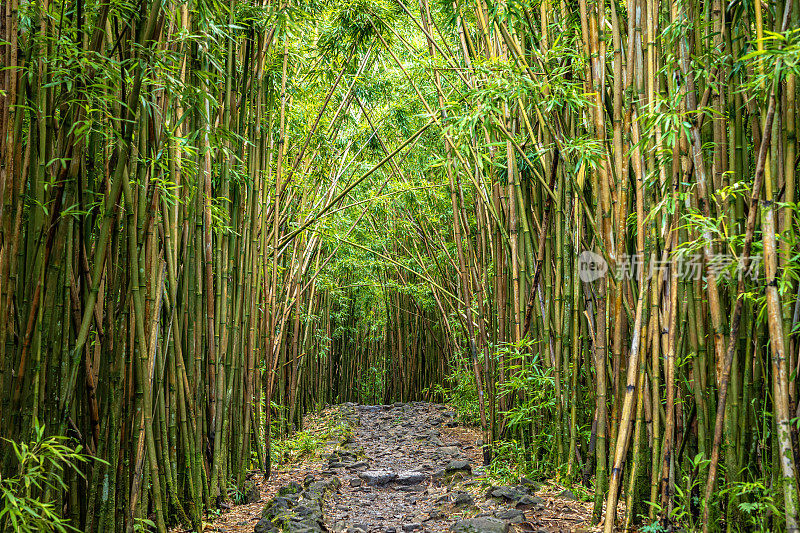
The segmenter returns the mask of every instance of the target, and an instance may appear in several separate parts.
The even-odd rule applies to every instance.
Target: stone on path
[[[346,464],[346,469],[351,471],[356,470],[365,469],[369,467],[369,463],[366,461],[360,461],[347,465]]]
[[[328,531],[323,521],[323,499],[331,492],[339,488],[341,484],[338,478],[334,477],[326,481],[316,481],[309,484],[305,489],[296,482],[292,482],[280,489],[277,496],[268,502],[262,512],[261,518],[254,528],[255,533],[274,533],[278,531],[285,533],[324,533]]]
[[[488,517],[478,517],[459,521],[453,524],[450,529],[454,533],[508,533],[509,527],[507,522],[496,518]]]
[[[444,447],[440,447],[438,451],[443,454],[454,456],[454,455],[458,455],[462,452],[461,451],[460,449],[454,446],[442,446]]]
[[[369,484],[378,485],[384,485],[392,481],[397,478],[397,473],[386,470],[369,470],[359,473],[359,477]]]
[[[459,507],[464,506],[469,506],[474,505],[474,501],[473,497],[469,494],[464,492],[460,492],[455,495],[454,500],[454,505]]]
[[[575,495],[571,490],[567,489],[563,490],[558,496],[560,498],[576,501],[577,501],[577,497]]]
[[[247,481],[244,485],[244,503],[249,504],[258,502],[260,499],[260,492],[256,484],[252,481]]]
[[[412,471],[404,471],[397,474],[394,480],[397,483],[403,485],[414,485],[423,482],[428,477],[424,472]]]
[[[445,473],[461,472],[459,471],[467,472],[471,473],[472,469],[471,465],[467,461],[459,460],[451,460],[445,468]]]
[[[525,515],[524,511],[516,509],[511,508],[507,509],[499,510],[495,512],[495,517],[506,521],[511,524],[515,524],[523,522],[525,519]]]

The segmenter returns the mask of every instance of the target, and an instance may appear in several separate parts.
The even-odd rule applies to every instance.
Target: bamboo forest
[[[800,531],[798,464],[800,460],[800,205],[797,84],[800,73],[800,0],[4,0],[0,6],[0,532],[53,532],[475,533]]]

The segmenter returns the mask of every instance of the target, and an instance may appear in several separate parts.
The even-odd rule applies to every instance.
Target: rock
[[[261,518],[254,528],[255,533],[272,533],[279,530],[285,533],[323,533],[327,531],[323,521],[322,504],[326,495],[341,486],[340,481],[335,477],[325,481],[314,481],[304,490],[298,483],[294,482],[280,488],[276,497],[269,501],[262,512]]]
[[[495,517],[506,521],[511,524],[517,524],[523,522],[525,519],[525,515],[523,511],[516,509],[510,508],[512,509],[499,510],[495,513]]]
[[[454,505],[459,507],[464,506],[469,506],[474,505],[474,501],[473,497],[469,494],[464,492],[460,492],[455,495],[454,500]]]
[[[312,483],[316,481],[316,478],[311,474],[307,474],[309,475],[306,475],[303,482],[303,487],[307,487]]]
[[[523,495],[516,503],[516,509],[535,510],[540,510],[544,509],[544,500],[534,495]]]
[[[445,423],[446,428],[447,427],[451,427],[450,428],[459,426],[458,425],[458,423],[454,420],[450,420]]]
[[[282,487],[278,491],[278,496],[284,496],[290,494],[297,494],[302,492],[303,488],[299,483],[293,481],[288,484]]]
[[[500,498],[512,502],[517,502],[524,496],[526,496],[526,494],[516,488],[508,486],[503,486],[501,487],[494,487],[490,489],[489,496],[495,498]]]
[[[352,479],[351,479],[349,484],[351,488],[352,487],[360,487],[362,484],[362,479],[358,478],[354,478]]]
[[[404,471],[398,473],[395,478],[394,481],[399,484],[404,485],[412,485],[420,483],[424,481],[428,477],[424,472],[410,471]]]
[[[458,447],[452,446],[444,446],[437,449],[440,453],[452,456],[458,455],[462,452],[461,451]]]
[[[252,481],[246,481],[243,488],[243,500],[245,504],[257,503],[260,499],[260,492],[256,484]]]
[[[563,490],[558,496],[558,498],[566,499],[570,500],[577,501],[577,497],[575,495],[571,490],[567,489]]]
[[[363,472],[359,473],[359,477],[369,484],[378,485],[384,485],[392,481],[397,478],[397,474],[393,472],[385,470],[368,470]]]
[[[385,533],[396,533],[396,528],[394,527],[389,527],[385,529]]]
[[[356,470],[365,469],[369,467],[369,463],[366,461],[360,461],[347,465],[346,464],[346,469],[352,471]]]
[[[502,520],[490,517],[478,517],[459,521],[453,524],[450,529],[454,533],[507,533],[509,529],[508,523]]]
[[[445,473],[450,473],[462,471],[471,473],[472,469],[470,464],[466,461],[460,460],[451,460],[445,468]]]
[[[424,490],[424,486],[417,484],[413,485],[402,485],[397,487],[396,490],[404,492],[413,493],[420,492]]]
[[[407,533],[413,531],[420,529],[421,529],[421,524],[419,523],[412,523],[408,524],[404,524],[402,527],[403,531]]]
[[[434,508],[436,509],[431,510],[429,514],[429,520],[437,520],[446,518],[447,516],[443,509],[439,508]]]

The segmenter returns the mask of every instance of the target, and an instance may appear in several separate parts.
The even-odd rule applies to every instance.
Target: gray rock
[[[366,461],[360,461],[347,465],[345,469],[350,470],[352,471],[356,470],[365,469],[369,467],[369,463]]]
[[[544,509],[544,500],[534,495],[523,495],[516,503],[516,507],[519,509],[525,509],[540,510]]]
[[[351,478],[349,485],[352,487],[360,487],[362,484],[362,479],[358,478],[353,478],[352,480]]]
[[[494,498],[499,498],[508,501],[517,503],[524,496],[526,496],[525,492],[521,491],[516,488],[508,486],[501,487],[494,487],[490,490],[489,495]]]
[[[472,469],[470,464],[466,461],[460,460],[451,460],[445,468],[445,472],[448,473],[463,471],[464,472],[470,472],[471,474]]]
[[[383,470],[369,470],[359,473],[359,477],[369,484],[378,485],[384,485],[394,480],[398,475],[394,472]]]
[[[420,492],[424,490],[424,486],[417,484],[413,485],[402,485],[397,487],[396,490],[409,493],[415,493]]]
[[[521,510],[511,508],[511,509],[498,510],[495,514],[495,517],[506,521],[511,524],[517,524],[525,521],[525,513]]]
[[[243,499],[244,503],[249,504],[257,502],[260,500],[260,492],[257,486],[253,481],[246,481],[243,488]]]
[[[420,483],[424,481],[428,477],[424,472],[410,471],[402,471],[404,472],[399,472],[394,480],[397,483],[403,485],[412,485]]]
[[[455,495],[454,500],[454,506],[469,506],[474,505],[474,500],[472,496],[468,493],[460,492]]]
[[[567,489],[563,490],[558,496],[560,498],[576,501],[577,501],[577,497],[575,495],[571,490]]]
[[[303,488],[299,483],[293,481],[282,487],[279,489],[277,495],[279,496],[283,496],[291,494],[298,494],[302,492]]]
[[[385,529],[385,533],[396,533],[396,528],[394,527],[389,527]]]
[[[416,530],[421,529],[421,524],[419,523],[411,523],[409,524],[404,524],[402,527],[403,531],[407,533]]]
[[[488,517],[477,517],[458,521],[453,524],[450,529],[454,533],[508,533],[509,527],[507,522],[496,518]]]
[[[280,488],[276,497],[269,501],[262,512],[261,518],[254,528],[255,533],[273,533],[279,530],[285,533],[324,533],[328,530],[324,526],[322,508],[323,500],[327,494],[339,488],[341,484],[337,477],[324,481],[314,481],[304,490],[298,483],[294,482]]]
[[[443,509],[439,508],[434,508],[436,509],[431,510],[429,514],[429,520],[437,520],[446,518],[447,516]]]
[[[442,446],[444,447],[440,447],[438,451],[443,454],[449,455],[452,456],[458,455],[462,452],[461,451],[458,447],[452,446]]]

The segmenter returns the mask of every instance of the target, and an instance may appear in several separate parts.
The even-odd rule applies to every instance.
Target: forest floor
[[[292,481],[307,486],[314,480],[328,481],[335,477],[342,483],[323,503],[322,529],[340,533],[438,533],[448,531],[459,533],[527,533],[594,532],[591,522],[591,503],[578,501],[571,492],[557,485],[534,483],[523,478],[519,483],[503,486],[491,478],[482,464],[479,432],[472,428],[458,425],[446,405],[414,402],[384,406],[344,404],[307,417],[304,430],[288,444],[276,444],[278,463],[268,481],[257,475],[252,478],[260,494],[260,501],[235,506],[219,515],[207,518],[205,531],[252,533],[267,503]]]

